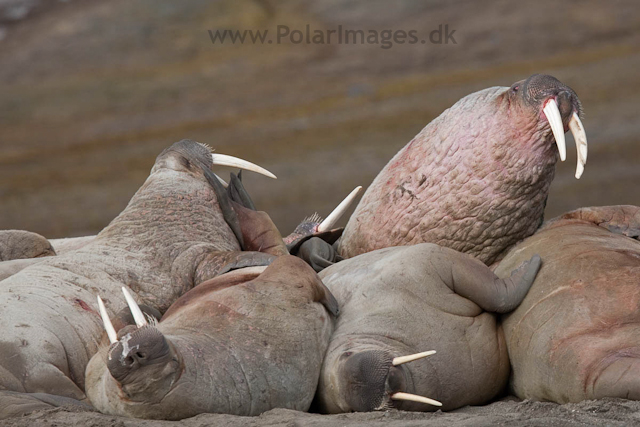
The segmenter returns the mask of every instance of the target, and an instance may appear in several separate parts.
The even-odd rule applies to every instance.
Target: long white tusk
[[[435,349],[430,351],[399,357],[397,357],[392,360],[392,365],[396,366],[416,360],[429,356],[436,353]]]
[[[317,228],[318,232],[329,231],[338,221],[344,213],[349,207],[355,199],[361,190],[363,186],[358,186],[341,202]]]
[[[564,129],[561,117],[556,100],[552,98],[548,100],[543,109],[545,115],[549,123],[556,141],[560,156],[561,161],[565,161],[566,157],[566,146],[564,133]]]
[[[111,344],[118,341],[116,332],[111,322],[107,312],[104,304],[100,296],[97,296],[98,305],[100,314],[106,331]]]
[[[212,153],[212,159],[214,165],[218,165],[234,167],[251,171],[267,176],[274,179],[278,178],[273,174],[267,170],[259,166],[245,160],[235,157],[227,155],[222,154]]]
[[[429,404],[435,406],[442,406],[442,402],[425,397],[402,392],[398,392],[391,395],[391,399],[396,400],[410,401],[424,403]]]
[[[229,187],[228,186],[228,183],[223,179],[221,177],[214,173],[214,175],[223,186],[225,188]]]
[[[139,328],[147,324],[147,321],[144,315],[138,305],[133,298],[129,292],[125,287],[121,287],[128,305],[133,316],[137,327]]]
[[[569,128],[575,140],[577,152],[577,164],[575,177],[579,180],[584,170],[584,166],[587,160],[588,148],[586,133],[577,112],[574,112],[569,123]]]

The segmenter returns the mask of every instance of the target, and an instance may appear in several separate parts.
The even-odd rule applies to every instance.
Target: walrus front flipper
[[[43,410],[61,407],[70,407],[77,409],[88,411],[95,411],[90,405],[75,399],[44,393],[24,393],[4,390],[0,390],[0,420],[15,417],[19,417],[37,410]]]
[[[497,276],[482,262],[468,255],[442,247],[438,257],[434,257],[432,265],[446,284],[456,293],[474,302],[484,310],[499,313],[506,313],[512,311],[522,302],[533,282],[541,265],[541,258],[536,254],[529,260],[524,262],[506,278],[502,279]]]
[[[342,260],[333,245],[318,237],[311,237],[300,245],[295,255],[307,262],[317,273],[337,262]]]
[[[575,210],[564,214],[557,218],[550,220],[545,227],[552,227],[554,223],[564,219],[575,219],[593,223],[614,233],[619,234],[636,239],[640,239],[640,207],[629,205],[618,205],[614,206],[588,207]]]
[[[258,266],[266,266],[271,264],[278,257],[268,253],[253,251],[226,251],[224,252],[211,252],[205,255],[198,264],[194,276],[194,286],[233,270],[242,268]]]

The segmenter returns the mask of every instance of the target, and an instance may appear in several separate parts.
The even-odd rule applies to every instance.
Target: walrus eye
[[[516,85],[512,87],[511,90],[514,93],[518,92],[519,88],[519,85]]]

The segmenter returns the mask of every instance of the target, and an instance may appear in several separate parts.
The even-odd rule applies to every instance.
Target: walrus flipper
[[[96,411],[88,404],[78,400],[66,397],[43,393],[26,393],[4,390],[0,390],[0,420],[9,418],[22,416],[37,410],[43,410],[61,407],[65,407],[89,411]]]
[[[231,229],[239,242],[241,248],[244,248],[244,242],[239,219],[235,211],[231,205],[231,200],[227,192],[220,181],[212,171],[206,168],[202,169],[207,180],[212,187],[216,195],[217,200],[225,221]]]
[[[46,238],[36,233],[22,230],[2,230],[0,233],[0,261],[6,261],[18,259],[27,259],[50,256],[56,255],[54,248]]]
[[[317,273],[328,267],[342,260],[333,245],[318,237],[311,237],[310,239],[303,242],[299,247],[295,255],[299,257],[309,264]]]
[[[227,191],[231,200],[236,202],[247,208],[255,211],[257,210],[250,196],[246,190],[242,182],[242,171],[239,171],[237,176],[231,172],[230,177],[230,182]]]
[[[533,282],[541,265],[541,258],[535,254],[530,260],[524,262],[506,278],[502,279],[497,276],[482,262],[465,254],[442,247],[440,254],[432,263],[434,267],[442,277],[449,277],[443,281],[456,293],[474,302],[484,310],[499,313],[506,313],[512,311],[522,302]]]
[[[194,286],[228,272],[232,270],[249,267],[270,265],[278,256],[264,252],[250,251],[231,251],[219,252],[215,251],[206,254],[197,265],[194,275]]]
[[[548,225],[550,226],[559,221],[565,219],[575,219],[593,223],[614,233],[619,234],[636,239],[640,239],[640,207],[631,205],[619,205],[615,206],[606,206],[581,208],[564,214],[559,217],[549,221]]]

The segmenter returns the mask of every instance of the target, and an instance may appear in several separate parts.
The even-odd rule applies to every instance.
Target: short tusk
[[[123,292],[128,305],[133,316],[137,327],[139,328],[145,325],[147,325],[147,321],[144,315],[138,305],[135,301],[132,296],[126,288],[122,287]]]
[[[341,217],[350,206],[353,202],[361,190],[363,186],[358,186],[336,207],[322,223],[318,225],[317,232],[323,232],[331,230],[334,225],[338,222]]]
[[[228,186],[228,183],[223,179],[221,177],[214,173],[214,175],[223,186],[225,188],[229,187]]]
[[[410,355],[399,357],[394,358],[392,362],[393,365],[396,366],[413,361],[429,356],[436,353],[435,349],[427,352],[418,353]]]
[[[577,152],[577,164],[575,177],[579,180],[584,170],[584,166],[587,160],[588,148],[586,133],[577,112],[575,110],[569,123],[569,128],[575,140]]]
[[[97,296],[98,305],[100,314],[106,331],[111,344],[112,344],[118,341],[116,332],[111,322],[107,312],[104,304],[100,296]]]
[[[442,402],[425,397],[402,392],[398,392],[391,395],[391,399],[395,400],[410,401],[424,403],[429,404],[435,406],[442,406]]]
[[[227,155],[222,154],[212,153],[212,160],[214,165],[218,165],[234,167],[251,171],[267,176],[274,179],[278,178],[273,174],[267,170],[259,166],[245,160],[235,157]]]
[[[546,103],[543,109],[545,115],[548,121],[556,141],[561,161],[566,161],[566,146],[564,132],[564,128],[556,100],[551,97]]]

